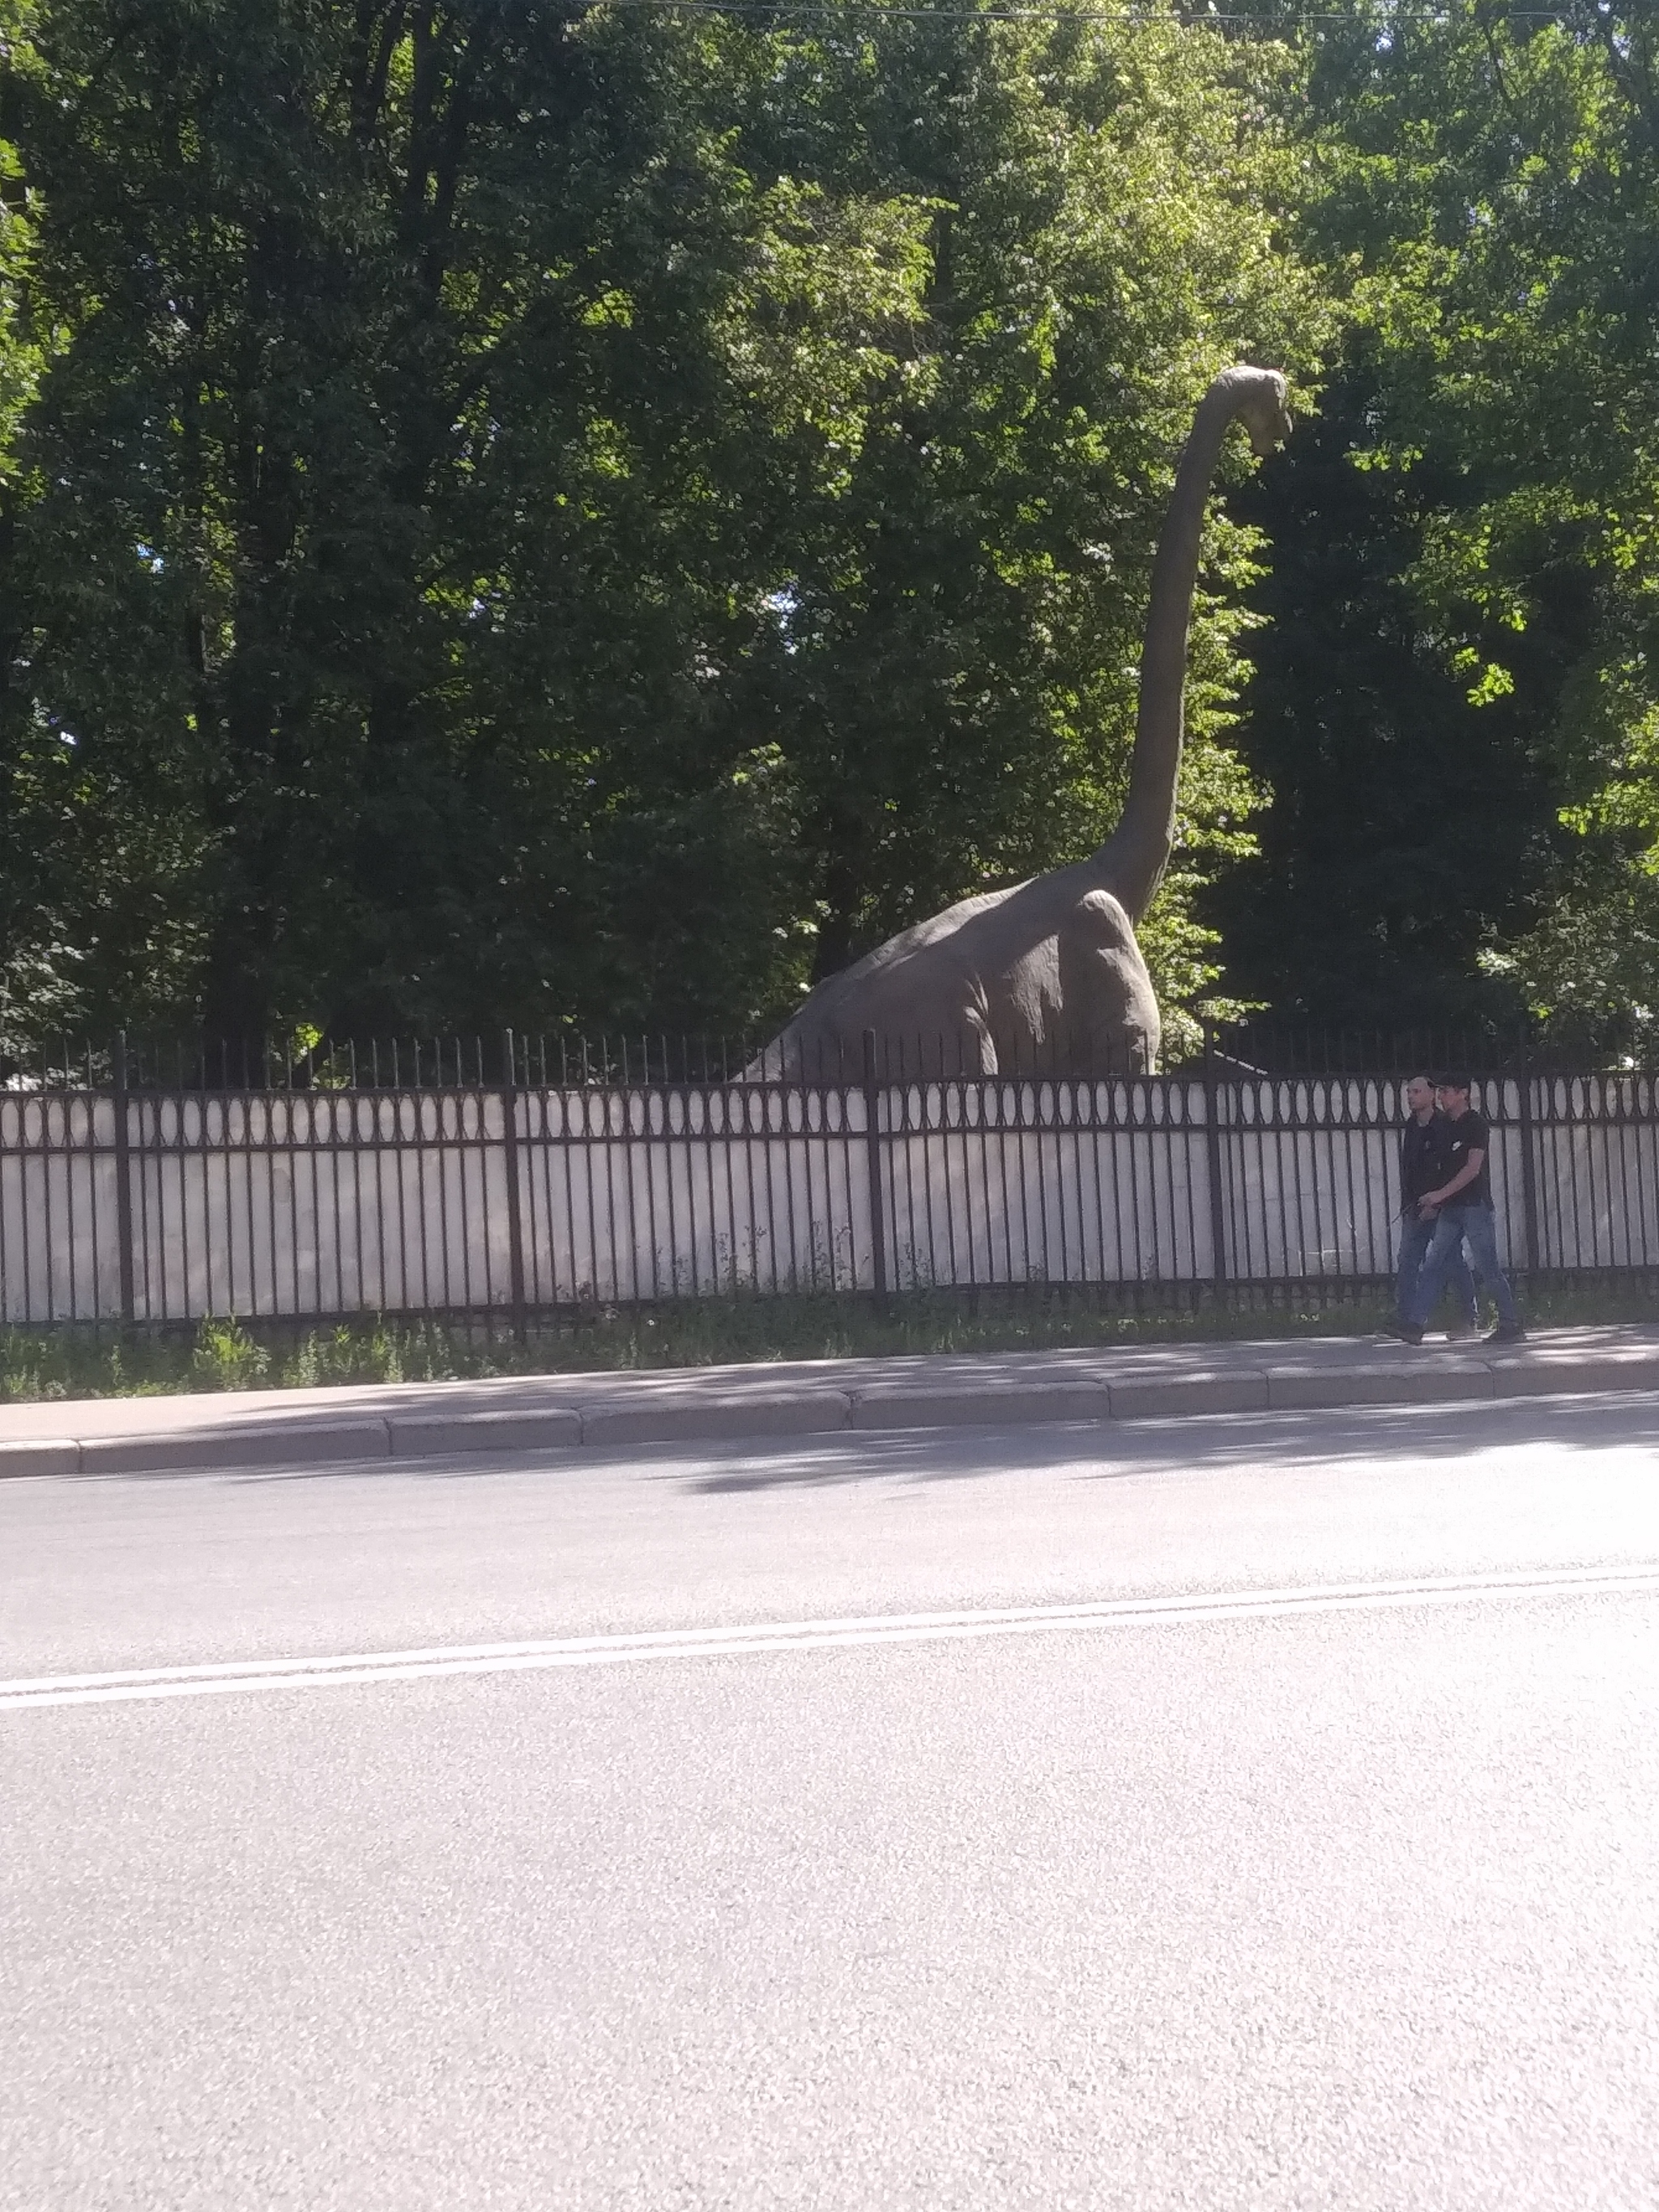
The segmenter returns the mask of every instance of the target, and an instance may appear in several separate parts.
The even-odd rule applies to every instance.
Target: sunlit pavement
[[[802,1440],[798,1446],[426,1462],[417,1469],[13,1482],[0,1493],[0,1741],[6,1821],[0,1929],[11,2047],[0,2105],[0,2204],[46,2212],[94,2208],[691,2208],[1639,2207],[1659,2200],[1659,1400],[1626,1397]]]

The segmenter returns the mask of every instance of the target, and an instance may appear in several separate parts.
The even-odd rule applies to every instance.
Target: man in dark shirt
[[[1419,1279],[1435,1229],[1434,1217],[1425,1217],[1420,1210],[1422,1199],[1446,1180],[1450,1171],[1447,1152],[1448,1121],[1436,1108],[1434,1086],[1425,1074],[1412,1076],[1405,1085],[1405,1101],[1410,1112],[1401,1137],[1401,1231],[1397,1256],[1396,1317],[1403,1324],[1411,1313]],[[1445,1279],[1451,1288],[1462,1318],[1447,1331],[1449,1338],[1473,1336],[1479,1328],[1479,1315],[1474,1286],[1460,1244],[1449,1263]]]
[[[1518,1341],[1524,1334],[1509,1284],[1498,1262],[1489,1167],[1490,1131],[1483,1118],[1471,1109],[1469,1078],[1459,1075],[1446,1078],[1438,1087],[1438,1097],[1446,1116],[1445,1156],[1448,1171],[1443,1179],[1419,1200],[1419,1213],[1434,1222],[1433,1232],[1415,1292],[1397,1331],[1410,1342],[1421,1342],[1426,1319],[1449,1271],[1452,1255],[1466,1243],[1476,1273],[1494,1296],[1499,1318],[1492,1341]]]

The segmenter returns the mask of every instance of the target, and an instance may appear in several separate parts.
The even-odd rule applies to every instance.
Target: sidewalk
[[[50,1402],[0,1407],[0,1476],[124,1474],[185,1469],[319,1465],[522,1450],[543,1451],[950,1426],[1096,1421],[1659,1389],[1659,1325],[1635,1324],[1544,1331],[1518,1346],[1407,1346],[1382,1339],[1307,1339],[999,1355],[944,1355],[403,1384]]]

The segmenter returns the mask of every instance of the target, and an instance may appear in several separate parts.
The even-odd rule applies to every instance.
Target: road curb
[[[1481,1362],[1443,1360],[1429,1368],[1368,1368],[1364,1366],[1289,1366],[1267,1370],[1267,1397],[1270,1410],[1334,1409],[1352,1406],[1458,1402],[1473,1399],[1490,1400],[1497,1395],[1495,1373],[1490,1364]]]
[[[1103,1420],[1110,1418],[1109,1388],[1104,1382],[1039,1382],[940,1388],[937,1386],[872,1386],[851,1393],[851,1426],[862,1432],[913,1428],[1041,1425],[1059,1422]]]
[[[0,1478],[73,1475],[81,1471],[81,1448],[77,1439],[61,1438],[0,1443]]]
[[[1131,1377],[1110,1382],[1109,1391],[1112,1417],[1115,1419],[1176,1417],[1200,1413],[1252,1413],[1269,1410],[1270,1382],[1269,1370],[1202,1373],[1175,1377]]]
[[[201,1426],[186,1431],[76,1440],[82,1474],[125,1474],[290,1466],[296,1463],[295,1440],[304,1439],[304,1462],[331,1465],[387,1458],[390,1455],[388,1424],[383,1417],[243,1425],[223,1428]]]
[[[844,1391],[811,1387],[796,1390],[732,1391],[717,1396],[701,1394],[677,1403],[666,1394],[581,1410],[581,1444],[586,1447],[663,1443],[681,1441],[737,1440],[757,1436],[785,1436],[845,1431],[851,1425],[852,1401]]]
[[[1092,1424],[1232,1413],[1415,1406],[1659,1389],[1659,1346],[1623,1348],[1544,1346],[1482,1358],[1431,1353],[1420,1362],[1392,1353],[1343,1362],[1290,1358],[1180,1374],[1078,1372],[904,1379],[781,1383],[767,1371],[678,1389],[669,1375],[623,1378],[601,1400],[588,1395],[543,1404],[481,1409],[411,1402],[409,1410],[294,1409],[284,1417],[198,1421],[173,1431],[0,1440],[0,1477],[122,1476],[183,1472],[353,1467],[506,1452],[578,1453],[585,1449],[959,1428]]]
[[[582,1441],[581,1413],[574,1407],[447,1414],[393,1415],[387,1419],[388,1455],[400,1459],[440,1456],[457,1452],[495,1450],[567,1449],[579,1447]]]
[[[1495,1357],[1491,1362],[1496,1395],[1505,1397],[1589,1391],[1659,1389],[1659,1353],[1650,1352],[1574,1354],[1547,1350],[1528,1357]]]

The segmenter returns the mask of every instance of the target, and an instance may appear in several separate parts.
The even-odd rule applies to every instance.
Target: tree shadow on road
[[[1417,1459],[1451,1463],[1479,1455],[1543,1444],[1567,1449],[1659,1449],[1659,1393],[1624,1393],[1127,1420],[760,1437],[742,1440],[497,1452],[259,1468],[113,1471],[72,1477],[77,1484],[143,1485],[188,1483],[240,1486],[357,1480],[441,1482],[629,1477],[708,1497],[880,1482],[922,1486],[1027,1473],[1098,1481],[1250,1468],[1389,1465]]]
[[[678,1482],[689,1492],[711,1495],[881,1480],[927,1483],[971,1480],[1028,1470],[1097,1480],[1239,1468],[1428,1460],[1452,1462],[1493,1450],[1542,1444],[1572,1449],[1659,1447],[1659,1394],[1644,1393],[1239,1415],[1188,1416],[1164,1420],[1060,1424],[1003,1429],[939,1429],[755,1441],[697,1455],[702,1465],[689,1470],[684,1447],[659,1447],[652,1464],[637,1450],[627,1461],[658,1480]],[[617,1463],[623,1455],[594,1453],[592,1462]]]

